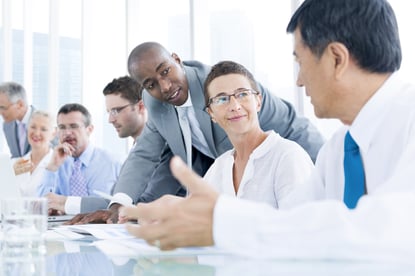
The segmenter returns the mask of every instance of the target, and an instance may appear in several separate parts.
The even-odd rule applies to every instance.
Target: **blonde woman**
[[[54,139],[56,131],[53,125],[54,121],[52,117],[48,112],[37,110],[35,110],[32,114],[29,120],[27,133],[28,137],[28,141],[31,147],[31,151],[21,158],[15,159],[14,170],[17,177],[21,192],[23,196],[37,196],[37,188],[42,178],[44,170],[50,160],[53,151],[51,145],[51,141]]]
[[[283,138],[272,130],[262,130],[259,123],[258,114],[261,110],[263,100],[253,76],[246,68],[239,64],[231,61],[224,61],[213,66],[205,82],[205,92],[206,110],[211,117],[212,121],[220,125],[226,133],[234,148],[226,152],[217,158],[204,177],[208,182],[213,184],[218,192],[238,197],[267,203],[276,208],[292,206],[295,199],[291,196],[292,192],[303,184],[311,172],[313,164],[309,156],[297,143]]]

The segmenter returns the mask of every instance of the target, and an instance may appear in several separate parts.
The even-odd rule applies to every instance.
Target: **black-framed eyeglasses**
[[[250,95],[257,95],[260,93],[259,92],[249,88],[239,88],[236,90],[232,92],[234,93],[230,94],[226,94],[222,93],[214,97],[210,98],[206,107],[207,108],[212,105],[215,106],[221,106],[229,103],[230,101],[231,96],[232,96],[239,102],[243,102],[247,100]]]
[[[129,106],[134,105],[138,102],[133,102],[135,103],[130,103],[123,106],[113,108],[108,111],[108,114],[113,117],[117,117],[122,110]]]

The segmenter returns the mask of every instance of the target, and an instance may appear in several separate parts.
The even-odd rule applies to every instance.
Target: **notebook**
[[[0,200],[6,198],[16,198],[21,197],[21,195],[17,182],[13,167],[12,162],[8,154],[0,153],[0,178],[2,179],[0,183]],[[75,215],[64,215],[60,216],[48,216],[48,222],[60,222],[67,221],[73,218]]]

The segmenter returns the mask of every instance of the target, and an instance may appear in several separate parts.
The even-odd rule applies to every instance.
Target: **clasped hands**
[[[15,175],[19,175],[24,173],[31,172],[33,168],[33,164],[30,159],[19,158],[16,162],[15,162],[13,166],[15,174]]]

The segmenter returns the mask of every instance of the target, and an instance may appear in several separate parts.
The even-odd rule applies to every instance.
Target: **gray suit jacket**
[[[149,119],[135,146],[130,153],[121,170],[119,178],[114,188],[114,193],[122,192],[127,194],[136,202],[150,202],[165,194],[185,195],[185,189],[175,180],[170,171],[169,162],[172,156],[178,155],[186,162],[185,146],[174,105],[158,101],[144,91],[143,98],[149,114]],[[323,142],[323,138],[315,127],[305,118],[297,117],[293,106],[273,95],[265,88],[259,84],[260,91],[263,97],[263,104],[259,116],[260,124],[263,130],[274,130],[282,136],[298,143],[309,153],[314,161],[318,152]],[[216,157],[233,147],[223,129],[218,125],[212,122],[209,115],[204,110],[205,106],[203,84],[211,68],[196,61],[183,62],[189,86],[193,107],[203,133],[210,149]],[[207,171],[213,160],[193,148],[192,161],[192,169],[202,176]],[[84,197],[82,204],[84,209],[89,205]]]
[[[21,157],[23,156],[31,150],[31,148],[28,142],[27,136],[26,135],[25,142],[24,150],[22,153],[19,144],[18,126],[16,121],[10,121],[12,122],[3,123],[3,129],[12,157],[11,155],[12,158]],[[29,111],[31,115],[34,110],[34,107],[30,106],[28,110]],[[26,131],[27,129],[27,124],[26,126]]]

